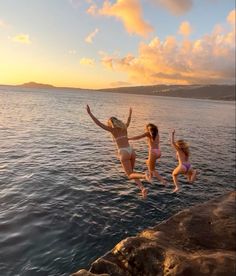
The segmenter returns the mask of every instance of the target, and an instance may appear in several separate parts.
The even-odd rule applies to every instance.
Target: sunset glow
[[[49,1],[43,0],[28,1],[24,0],[1,0],[0,5],[0,84],[20,84],[31,81],[59,86],[89,88],[102,88],[118,86],[164,84],[231,84],[235,83],[235,2],[231,0],[224,1],[216,0],[183,0],[179,1],[169,0],[56,0]]]

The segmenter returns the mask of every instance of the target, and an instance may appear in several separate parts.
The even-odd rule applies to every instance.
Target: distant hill
[[[139,94],[159,96],[179,97],[188,98],[206,99],[219,100],[231,100],[235,101],[235,85],[154,85],[150,86],[125,87],[115,88],[101,89],[98,91],[118,93]]]
[[[144,86],[122,87],[115,88],[97,89],[89,89],[66,87],[58,87],[48,84],[44,84],[33,82],[29,82],[21,85],[17,85],[13,87],[25,88],[48,89],[68,90],[79,91],[84,90],[92,92],[100,91],[103,92],[122,93],[131,94],[150,95],[157,96],[180,97],[184,98],[207,99],[216,100],[235,101],[235,85],[214,85],[216,84],[208,85],[156,85]],[[0,85],[1,86],[9,86],[7,85]]]
[[[33,82],[27,82],[29,83],[25,83],[21,85],[17,85],[17,86],[27,88],[48,88],[46,89],[51,88],[56,88],[55,86],[48,84],[44,84]]]

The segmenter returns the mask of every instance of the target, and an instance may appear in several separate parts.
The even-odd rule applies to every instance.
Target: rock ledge
[[[236,192],[234,191],[200,205],[189,208],[182,211],[153,228],[145,230],[136,236],[127,238],[119,243],[110,251],[93,263],[88,271],[84,270],[80,270],[71,276],[131,276],[184,275],[188,276],[211,275],[222,275],[232,276],[236,275],[236,231],[235,202]]]

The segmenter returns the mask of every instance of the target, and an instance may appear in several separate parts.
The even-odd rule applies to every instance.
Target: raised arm
[[[111,133],[112,128],[109,127],[98,120],[92,113],[88,104],[86,107],[88,113],[92,119],[95,123],[96,124],[100,127],[107,131],[110,131]]]
[[[176,146],[175,141],[175,130],[173,130],[171,134],[171,145],[177,150],[178,150],[180,149]]]
[[[126,127],[128,128],[131,121],[132,109],[131,107],[129,110],[129,115],[127,120]]]
[[[137,140],[147,137],[148,133],[144,133],[144,134],[136,136],[134,136],[127,139],[129,140]]]

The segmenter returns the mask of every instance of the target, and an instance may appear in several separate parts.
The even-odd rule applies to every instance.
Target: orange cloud
[[[16,36],[12,38],[12,41],[19,43],[26,44],[30,44],[32,43],[28,34],[20,34],[16,35]]]
[[[236,10],[232,10],[229,14],[227,18],[228,23],[232,24],[235,28],[235,20],[236,14]]]
[[[157,37],[153,39],[147,44],[142,42],[139,47],[137,56],[129,54],[122,58],[115,55],[111,56],[103,55],[101,60],[104,65],[117,71],[126,72],[130,82],[138,84],[181,84],[212,83],[235,83],[235,29],[234,27],[229,31],[225,31],[221,30],[217,32],[215,30],[210,34],[204,36],[197,40],[193,41],[185,39],[179,43],[174,37],[167,37],[163,42]]]
[[[87,13],[91,15],[95,15],[97,11],[97,6],[94,4],[93,4],[87,9]]]
[[[81,60],[80,58],[80,63],[81,65],[85,65],[94,66],[95,63],[93,59],[87,58],[82,58]]]
[[[108,16],[112,16],[116,18],[121,21],[124,25],[128,33],[133,34],[135,34],[146,37],[151,31],[152,33],[153,29],[151,25],[144,21],[142,17],[142,9],[139,0],[117,0],[116,3],[112,4],[109,0],[105,0],[102,8],[97,11],[100,15]],[[90,13],[95,13],[95,5],[90,11]]]
[[[186,37],[190,35],[192,31],[192,29],[190,23],[186,21],[182,22],[179,28],[179,31],[178,32],[182,35]]]

